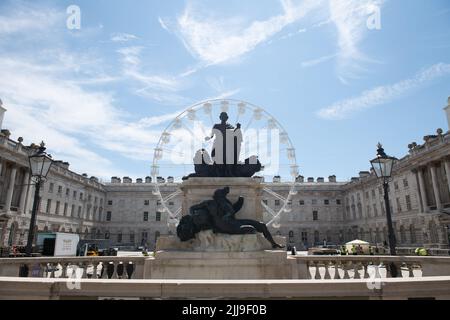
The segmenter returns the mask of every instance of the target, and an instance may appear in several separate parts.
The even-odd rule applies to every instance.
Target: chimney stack
[[[3,107],[3,103],[1,99],[0,100],[0,130],[3,129],[3,124],[4,114],[7,110]]]
[[[448,124],[448,129],[450,132],[450,97],[449,97],[447,102],[447,106],[444,109],[446,113]]]

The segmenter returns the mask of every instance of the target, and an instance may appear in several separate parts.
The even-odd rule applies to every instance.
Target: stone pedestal
[[[190,178],[182,182],[181,187],[183,193],[182,214],[189,214],[190,207],[203,201],[212,199],[213,194],[215,190],[226,187],[226,186],[230,187],[230,192],[227,198],[233,202],[237,201],[240,196],[244,197],[244,204],[241,210],[236,215],[236,219],[252,219],[258,221],[263,221],[263,209],[261,203],[262,184],[258,181],[252,178]]]
[[[203,279],[214,280],[257,279],[298,279],[298,273],[296,260],[288,257],[286,251],[279,251],[263,250],[265,251],[247,252],[199,252],[177,251],[161,251],[157,252],[154,259],[146,259],[144,269],[144,279]]]

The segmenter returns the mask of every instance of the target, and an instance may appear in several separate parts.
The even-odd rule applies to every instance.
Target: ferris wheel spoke
[[[262,191],[264,191],[275,197],[280,200],[284,202],[285,204],[287,201],[287,199],[281,195],[266,187],[262,189],[264,190]]]
[[[276,215],[275,211],[267,205],[266,204],[262,202],[262,205],[266,211],[267,212],[273,216],[271,217],[275,217]]]
[[[252,123],[253,122],[253,118],[250,118],[250,119],[246,125],[245,130],[245,131],[248,130],[248,129]]]
[[[180,190],[178,190],[174,192],[169,195],[165,198],[163,198],[163,201],[166,202],[172,199],[182,193],[182,191]]]

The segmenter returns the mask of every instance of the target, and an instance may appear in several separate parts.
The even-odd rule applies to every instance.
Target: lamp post
[[[381,143],[378,143],[377,157],[370,161],[377,178],[382,179],[383,186],[384,192],[384,197],[386,213],[388,232],[389,244],[390,250],[390,254],[394,256],[396,255],[396,239],[392,221],[391,210],[388,191],[389,191],[389,180],[391,176],[393,167],[397,159],[386,155],[382,146]],[[391,277],[397,277],[397,268],[395,264],[391,262],[390,267]]]
[[[26,255],[31,256],[32,252],[32,248],[34,236],[34,230],[36,222],[37,211],[39,206],[40,198],[40,188],[48,173],[53,162],[50,155],[49,155],[44,151],[46,150],[44,142],[42,142],[37,152],[29,157],[29,161],[32,179],[33,177],[36,181],[35,186],[35,190],[34,199],[30,224],[26,249]]]

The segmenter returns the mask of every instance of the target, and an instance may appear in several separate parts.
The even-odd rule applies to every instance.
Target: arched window
[[[290,240],[292,238],[294,238],[294,232],[293,231],[289,231],[289,236]]]

